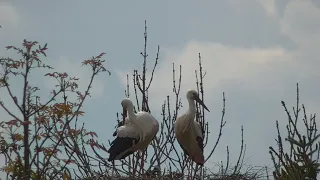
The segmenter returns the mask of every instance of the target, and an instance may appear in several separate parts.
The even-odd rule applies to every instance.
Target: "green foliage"
[[[288,118],[287,131],[287,136],[285,139],[286,144],[289,146],[289,151],[285,152],[284,148],[285,144],[283,142],[282,137],[280,133],[278,120],[276,123],[276,127],[278,132],[278,138],[276,139],[278,147],[278,150],[276,150],[272,147],[270,147],[270,154],[274,164],[275,170],[273,173],[274,178],[277,180],[305,180],[310,179],[314,180],[317,179],[317,174],[319,171],[320,164],[319,163],[319,139],[320,135],[317,131],[316,117],[315,114],[311,114],[308,118],[305,107],[302,103],[302,109],[300,107],[299,98],[299,87],[297,83],[297,102],[296,107],[293,108],[293,117],[287,108],[285,102],[281,102],[284,109]],[[302,123],[304,127],[304,130],[300,129],[302,126],[298,122],[302,110]]]

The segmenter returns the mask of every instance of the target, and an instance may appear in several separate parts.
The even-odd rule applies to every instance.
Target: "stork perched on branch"
[[[121,104],[123,108],[123,116],[127,118],[125,118],[122,126],[118,127],[116,131],[116,139],[111,143],[111,147],[108,151],[109,155],[108,161],[111,161],[123,159],[137,151],[143,152],[148,146],[156,135],[159,129],[159,123],[151,114],[147,112],[141,111],[135,114],[134,111],[134,107],[132,101],[127,98],[122,100]]]
[[[177,140],[184,152],[186,154],[195,162],[199,165],[203,165],[204,163],[203,146],[203,138],[202,129],[200,125],[197,121],[195,121],[196,110],[196,106],[195,101],[196,101],[203,106],[206,110],[210,112],[206,106],[203,102],[199,97],[197,91],[193,90],[189,90],[186,95],[189,104],[189,108],[187,112],[177,118],[174,124],[175,135],[176,135]]]

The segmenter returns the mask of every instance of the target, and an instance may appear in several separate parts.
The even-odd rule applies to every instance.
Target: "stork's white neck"
[[[128,118],[134,121],[136,119],[136,115],[135,115],[133,106],[127,106],[127,109],[126,107],[128,114]]]
[[[189,119],[194,120],[196,111],[196,108],[194,100],[188,98],[189,108],[187,112],[187,114],[189,117]]]

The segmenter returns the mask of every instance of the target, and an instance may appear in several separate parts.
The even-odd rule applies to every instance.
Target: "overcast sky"
[[[106,51],[106,67],[112,72],[111,77],[106,73],[100,75],[94,83],[92,97],[85,105],[85,121],[89,130],[96,131],[99,137],[103,139],[111,137],[117,112],[121,111],[120,101],[124,98],[124,92],[126,81],[126,74],[141,66],[142,60],[140,53],[143,49],[144,20],[147,20],[149,41],[148,46],[149,57],[155,57],[157,45],[161,47],[159,63],[150,94],[150,105],[155,117],[160,120],[161,105],[168,94],[172,96],[172,63],[182,66],[182,95],[184,105],[186,90],[196,88],[194,71],[198,64],[197,55],[201,52],[204,68],[207,73],[205,80],[206,103],[211,112],[206,114],[211,124],[212,148],[218,133],[222,104],[222,93],[225,92],[227,100],[226,124],[220,144],[216,152],[211,158],[211,162],[218,162],[226,158],[226,146],[230,146],[231,159],[235,164],[240,145],[240,129],[242,124],[245,130],[244,135],[247,151],[248,163],[255,165],[271,165],[268,147],[275,144],[275,121],[279,120],[283,131],[287,120],[280,102],[284,100],[291,108],[295,103],[295,83],[300,82],[301,101],[306,104],[308,112],[319,113],[319,71],[320,63],[318,50],[320,46],[320,0],[248,0],[236,1],[232,0],[200,1],[183,0],[169,1],[108,1],[98,0],[89,2],[84,0],[47,2],[31,0],[27,2],[1,0],[0,5],[0,56],[13,55],[4,50],[6,45],[20,46],[24,38],[48,44],[47,62],[60,71],[66,71],[70,74],[81,78],[82,88],[88,81],[90,72],[81,66],[80,61]],[[51,88],[51,82],[44,82],[43,72],[33,76],[35,83],[42,88],[44,93]],[[0,89],[0,98],[12,108],[4,91]],[[7,120],[8,118],[0,108],[1,120]],[[12,82],[14,86],[20,82]],[[14,92],[21,93],[19,89]]]

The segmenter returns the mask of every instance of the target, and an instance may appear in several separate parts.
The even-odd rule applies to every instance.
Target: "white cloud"
[[[263,6],[266,11],[267,15],[272,18],[276,18],[278,15],[276,8],[276,0],[267,0],[269,1],[261,0],[255,0],[257,1]]]
[[[197,69],[198,63],[198,53],[201,52],[203,67],[206,72],[207,70],[207,77],[210,77],[210,84],[206,84],[209,89],[214,88],[219,81],[223,79],[240,79],[255,72],[257,68],[264,66],[275,61],[284,61],[288,59],[290,55],[287,54],[284,49],[280,48],[261,49],[257,48],[249,49],[229,47],[218,43],[204,42],[191,42],[187,44],[182,53],[175,57],[167,56],[167,52],[165,52],[166,56],[162,63],[168,66],[162,66],[158,71],[159,76],[155,80],[162,82],[171,78],[172,70],[170,67],[173,62],[177,65],[182,65],[182,75],[184,78],[182,84],[185,86],[193,87],[194,83],[190,80],[195,80],[195,69]]]
[[[3,28],[2,29],[14,28],[17,26],[18,22],[18,14],[14,6],[12,6],[11,2],[0,2],[0,24]]]
[[[291,53],[279,47],[264,49],[254,48],[250,49],[229,47],[218,43],[206,42],[200,42],[192,41],[187,44],[181,52],[175,52],[169,49],[162,52],[164,58],[160,60],[153,83],[150,89],[150,98],[156,107],[160,107],[167,94],[172,95],[172,63],[175,63],[176,75],[178,79],[179,65],[182,65],[182,74],[181,91],[183,99],[187,90],[196,88],[195,79],[196,81],[195,70],[198,70],[198,53],[201,52],[203,69],[206,73],[205,82],[205,90],[207,94],[215,89],[219,89],[222,82],[227,81],[237,81],[245,79],[251,79],[261,72],[265,72],[275,64],[278,63],[290,64]],[[257,88],[257,84],[262,85],[262,83],[253,79],[250,88]],[[124,84],[127,82],[125,73],[118,72]],[[207,101],[211,101],[209,98]]]
[[[314,4],[310,1],[299,1],[295,0],[297,1],[292,1],[288,3],[284,11],[284,17],[280,20],[281,28],[282,32],[290,37],[294,42],[298,44],[300,48],[309,49],[313,49],[320,45],[320,23],[318,20],[320,17],[320,9]]]
[[[308,76],[319,77],[318,70],[314,69],[316,67],[320,65],[319,60],[320,52],[319,54],[320,38],[320,23],[318,20],[320,17],[320,8],[311,1],[298,1],[290,1],[285,8],[283,18],[279,20],[282,33],[291,38],[292,41],[296,43],[297,49],[295,53],[295,59],[300,62],[299,67],[301,75],[304,78]],[[307,72],[301,72],[305,70]]]
[[[159,102],[163,102],[160,98],[164,99],[165,95],[172,93],[172,63],[176,63],[176,72],[182,64],[182,93],[184,94],[189,88],[195,88],[195,75],[194,70],[198,68],[198,53],[201,52],[203,67],[207,73],[205,81],[206,85],[205,87],[207,92],[215,89],[219,89],[219,84],[224,81],[233,80],[238,80],[238,82],[246,83],[246,88],[249,89],[261,90],[265,89],[266,82],[270,82],[277,83],[268,87],[267,90],[276,89],[285,81],[289,78],[293,78],[293,83],[305,78],[316,75],[317,70],[312,71],[310,68],[315,68],[319,56],[318,48],[320,44],[320,23],[316,20],[320,18],[320,9],[314,5],[311,1],[291,1],[287,5],[282,19],[279,20],[281,27],[282,33],[290,37],[297,45],[297,49],[292,51],[287,50],[281,47],[273,47],[260,49],[258,48],[236,48],[214,42],[208,42],[192,41],[186,44],[182,51],[175,48],[167,48],[161,52],[163,57],[160,61],[150,94],[157,95],[155,101]],[[265,6],[269,6],[275,8],[275,1]],[[122,75],[122,79],[126,81],[126,77]],[[276,77],[278,80],[274,81]]]

